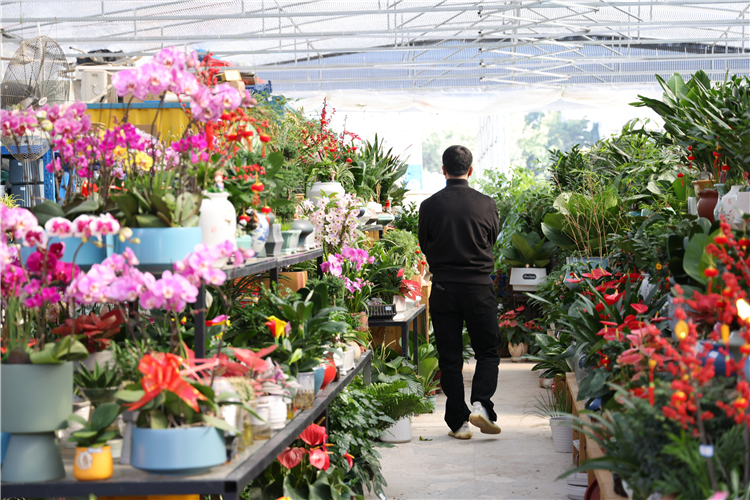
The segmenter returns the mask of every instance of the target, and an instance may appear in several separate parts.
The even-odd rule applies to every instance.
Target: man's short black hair
[[[443,154],[442,159],[443,165],[448,175],[454,177],[462,176],[467,174],[472,165],[473,157],[469,149],[460,145],[453,145],[446,149]]]

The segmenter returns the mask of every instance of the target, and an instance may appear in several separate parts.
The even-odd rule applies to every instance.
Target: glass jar
[[[315,399],[315,376],[314,372],[300,372],[297,377],[297,381],[301,386],[298,390],[295,400],[296,406],[300,409],[304,410],[313,408]]]
[[[269,439],[271,436],[270,418],[271,412],[270,404],[257,402],[255,409],[257,416],[251,415],[250,419],[252,428],[252,435],[255,440],[262,440]]]

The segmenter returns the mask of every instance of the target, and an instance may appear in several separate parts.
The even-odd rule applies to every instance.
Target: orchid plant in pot
[[[347,292],[344,299],[344,303],[349,314],[358,314],[364,311],[366,307],[366,301],[370,295],[373,284],[364,277],[368,275],[368,267],[376,260],[366,250],[354,248],[349,246],[344,246],[341,253],[333,253],[328,255],[327,260],[320,265],[322,272],[341,279],[344,283]]]
[[[314,203],[308,199],[304,200],[301,205],[301,209],[308,217],[315,229],[315,245],[322,245],[326,253],[336,253],[346,246],[353,244],[356,238],[356,232],[359,224],[358,217],[361,202],[351,194],[345,194],[341,197],[337,196],[332,197],[322,196]]]

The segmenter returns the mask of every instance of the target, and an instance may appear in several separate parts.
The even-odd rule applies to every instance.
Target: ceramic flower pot
[[[411,417],[404,417],[399,420],[389,428],[382,432],[379,438],[380,441],[390,443],[403,443],[410,442],[413,436],[412,433]]]
[[[323,386],[323,382],[325,378],[325,366],[321,365],[314,368],[313,369],[315,379],[315,394],[317,395]]]
[[[40,482],[61,479],[66,476],[61,455],[57,443],[55,434],[51,432],[23,434],[12,434],[9,441],[2,467],[2,481],[23,483],[30,482]],[[72,394],[70,388],[67,394]],[[7,411],[4,406],[3,411]]]
[[[283,239],[281,229],[281,225],[275,223],[271,225],[270,232],[266,241],[265,245],[265,249],[266,255],[270,257],[282,255]]]
[[[281,231],[282,241],[283,241],[282,245],[281,254],[290,254],[296,252],[299,241],[300,233],[302,233],[298,230],[289,230],[287,231]]]
[[[508,348],[511,355],[511,362],[524,362],[527,360],[521,357],[528,352],[528,343],[519,343],[517,344],[509,343]]]
[[[314,227],[310,221],[306,219],[297,219],[292,224],[292,229],[301,231],[300,233],[296,250],[298,252],[303,252],[307,250],[309,246],[307,243],[308,238],[314,231]]]
[[[229,193],[224,191],[214,193],[203,191],[204,198],[201,204],[199,224],[201,231],[203,243],[209,245],[217,245],[229,240],[236,244],[236,232],[237,216],[233,205],[228,199]]]
[[[164,475],[189,475],[202,473],[215,466],[223,464],[226,460],[226,448],[222,433],[214,427],[204,426],[200,427],[163,429],[134,428],[132,435],[131,466],[153,474]]]
[[[50,365],[16,364],[0,364],[0,399],[2,411],[0,426],[3,432],[18,433],[37,433],[54,431],[67,426],[67,419],[73,412],[73,362],[67,362],[62,364]]]
[[[332,358],[328,358],[324,363],[324,379],[322,384],[321,389],[325,389],[330,383],[334,381],[337,372],[336,368],[335,363]]]
[[[101,263],[107,256],[107,251],[106,244],[113,244],[112,238],[104,237],[102,239],[103,246],[99,248],[94,244],[95,238],[83,244],[81,238],[73,237],[62,238],[56,237],[49,238],[49,244],[61,242],[65,244],[65,249],[61,261],[66,262],[73,262],[78,266],[84,269],[90,268],[91,265]],[[21,258],[25,262],[29,255],[36,251],[36,246],[32,247],[21,247]]]
[[[200,227],[170,227],[166,228],[133,228],[133,236],[139,238],[141,243],[135,244],[130,241],[122,242],[115,240],[115,253],[121,253],[127,248],[131,249],[140,262],[138,267],[141,271],[160,272],[171,270],[174,263],[185,258],[187,254],[194,251],[195,246],[202,243],[202,232]]]
[[[345,194],[345,190],[340,182],[314,182],[310,189],[307,192],[307,198],[317,206],[317,201],[324,195],[330,198],[331,196],[335,194],[337,198],[341,198]]]
[[[110,445],[98,448],[77,447],[74,460],[73,474],[76,479],[83,481],[104,480],[110,478],[113,473],[113,462]]]
[[[258,256],[265,256],[265,245],[269,236],[270,226],[268,219],[264,214],[258,212],[258,218],[259,222],[258,225],[250,234],[252,238],[252,248]]]
[[[718,202],[718,191],[714,189],[705,189],[697,193],[701,196],[698,205],[698,215],[709,220],[712,224],[715,221],[714,212],[716,205]]]
[[[369,331],[369,326],[367,312],[363,311],[355,313],[349,313],[351,316],[356,318],[360,324],[360,325],[355,328],[356,331],[365,332]],[[357,360],[359,357],[357,355]]]
[[[250,250],[254,249],[252,244],[253,242],[252,235],[247,234],[237,238],[236,242],[238,247],[242,249]]]
[[[568,415],[563,416],[551,417],[549,420],[550,427],[552,431],[553,441],[556,452],[565,453],[572,453],[572,436],[573,430],[571,426],[572,416]]]
[[[284,403],[281,395],[267,395],[265,396],[261,396],[257,398],[258,404],[260,406],[267,406],[270,410],[268,422],[272,430],[279,430],[284,427],[287,419],[287,405]]]

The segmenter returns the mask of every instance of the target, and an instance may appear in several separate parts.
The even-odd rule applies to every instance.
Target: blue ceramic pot
[[[313,369],[315,380],[315,394],[317,395],[321,388],[325,377],[325,366],[318,366]]]
[[[251,235],[244,235],[237,238],[237,246],[240,248],[248,250],[252,250],[253,246],[253,244],[252,246],[253,240]]]
[[[203,427],[165,429],[134,428],[132,433],[131,466],[157,475],[186,475],[199,474],[205,472],[212,467],[223,464],[227,459],[225,443],[222,433],[214,427]]]
[[[200,227],[177,228],[171,227],[169,228],[133,228],[133,236],[140,239],[140,244],[135,244],[130,241],[122,242],[117,239],[115,245],[115,252],[120,254],[127,248],[131,249],[138,259],[140,263],[138,267],[143,271],[158,272],[172,269],[172,264],[185,258],[188,253],[194,251],[195,246],[202,243],[202,233]]]
[[[87,268],[94,264],[100,263],[107,257],[107,250],[105,245],[98,249],[91,240],[81,246],[82,240],[76,237],[61,238],[53,237],[49,239],[49,244],[60,242],[65,243],[65,250],[61,260],[64,262],[72,262],[75,255],[75,264],[80,267]],[[21,247],[21,258],[25,261],[36,249],[36,247]],[[103,243],[108,243],[106,242],[103,237]]]

